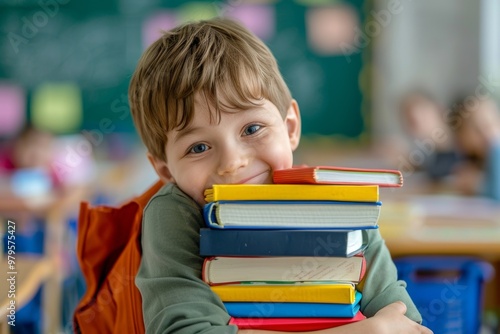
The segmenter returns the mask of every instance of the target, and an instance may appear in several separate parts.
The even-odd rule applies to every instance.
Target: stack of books
[[[363,240],[362,229],[377,228],[381,205],[379,201],[379,186],[402,186],[402,175],[398,170],[350,169],[334,167],[308,167],[276,171],[273,176],[275,184],[263,185],[215,185],[205,191],[207,204],[204,208],[204,216],[207,227],[200,230],[200,254],[205,257],[202,278],[221,299],[232,318],[230,323],[240,328],[291,331],[307,331],[331,328],[366,318],[359,310],[362,295],[355,287],[364,278],[366,263],[363,253],[366,246]]]

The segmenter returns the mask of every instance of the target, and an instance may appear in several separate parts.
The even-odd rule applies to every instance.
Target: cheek
[[[191,190],[193,191],[192,193],[188,193],[189,196],[201,206],[203,206],[203,205],[207,203],[205,203],[204,198],[203,191],[199,192],[195,192],[194,193],[195,189]]]
[[[288,145],[282,144],[284,145],[280,145],[270,146],[270,148],[267,152],[266,157],[269,164],[273,170],[283,169],[292,167],[293,163],[293,157],[291,149]]]
[[[196,202],[201,203],[205,200],[203,195],[205,188],[205,184],[203,180],[199,177],[192,177],[190,178],[182,178],[176,182],[179,188],[188,195],[196,201]]]
[[[170,167],[170,171],[175,182],[180,189],[191,197],[194,198],[198,192],[202,194],[204,190],[203,188],[205,184],[206,178],[202,170],[199,169],[196,164],[189,163],[191,164],[182,164]]]

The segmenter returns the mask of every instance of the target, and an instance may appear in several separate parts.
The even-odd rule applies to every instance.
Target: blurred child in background
[[[455,169],[455,185],[458,192],[468,195],[480,195],[487,196],[500,202],[500,113],[497,102],[492,98],[475,98],[466,97],[455,104],[449,118],[450,127],[454,131],[460,157],[460,162]]]
[[[50,133],[37,128],[29,124],[18,134],[18,136],[12,139],[9,146],[9,142],[3,150],[0,159],[0,172],[8,173],[23,168],[34,168],[38,167],[42,168],[46,168],[50,166],[51,158],[50,158],[53,139],[53,135]]]
[[[85,187],[90,182],[95,168],[91,144],[81,135],[57,136],[50,132],[36,127],[28,123],[17,136],[5,142],[0,151],[0,177],[4,186],[0,195],[4,203],[0,207],[0,212],[5,211],[41,210],[43,212],[54,199],[62,199],[77,192],[81,187]]]
[[[401,101],[400,108],[403,128],[410,139],[410,144],[407,150],[408,161],[412,164],[415,169],[424,172],[432,182],[441,182],[448,178],[452,175],[453,169],[458,160],[452,133],[448,125],[445,120],[444,108],[438,103],[436,99],[426,92],[416,90],[405,95]]]
[[[53,153],[52,149],[55,139],[52,134],[27,124],[17,136],[5,142],[0,152],[0,175],[3,186],[0,195],[1,200],[0,213],[15,215],[10,217],[25,220],[25,216],[38,213],[43,214],[45,210],[53,199],[51,195],[53,190],[60,183],[57,175],[51,167]]]
[[[59,136],[28,123],[15,137],[5,141],[0,150],[0,178],[2,185],[0,192],[0,224],[7,224],[6,218],[12,220],[16,223],[16,253],[31,253],[57,256],[60,275],[64,278],[62,292],[63,312],[62,316],[64,323],[70,322],[72,310],[82,293],[82,278],[77,264],[75,251],[76,229],[76,215],[79,203],[89,195],[90,184],[95,166],[90,143],[81,134]],[[41,333],[41,297],[37,294],[24,309],[19,312],[16,328],[20,332]],[[5,253],[7,245],[7,234],[3,236],[3,249]]]

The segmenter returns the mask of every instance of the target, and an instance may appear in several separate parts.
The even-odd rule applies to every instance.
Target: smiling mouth
[[[253,176],[242,180],[236,183],[238,184],[242,184],[251,183],[249,182],[254,181],[260,177],[269,173],[269,170],[266,170],[262,172]],[[267,175],[266,178],[264,179],[267,179]]]

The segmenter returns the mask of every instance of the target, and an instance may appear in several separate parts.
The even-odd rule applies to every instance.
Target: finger
[[[425,334],[434,334],[434,332],[430,329],[426,327],[424,327],[423,332]]]
[[[405,304],[401,301],[397,301],[389,305],[394,311],[399,313],[401,314],[405,314],[407,310],[407,308]]]

